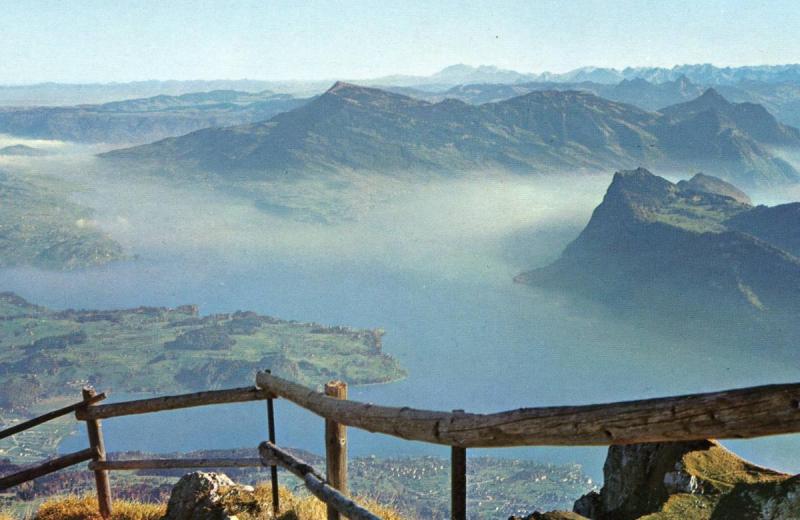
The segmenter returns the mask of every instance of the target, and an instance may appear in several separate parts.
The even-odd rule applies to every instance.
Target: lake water
[[[656,336],[622,320],[610,320],[591,308],[511,283],[514,273],[549,261],[576,235],[603,194],[608,178],[587,180],[579,189],[507,182],[459,192],[458,201],[441,199],[441,190],[408,195],[414,204],[376,213],[371,225],[300,227],[260,215],[245,203],[220,203],[216,194],[170,193],[160,187],[124,191],[117,182],[97,181],[83,197],[98,209],[98,223],[142,257],[138,260],[81,272],[57,273],[25,269],[0,270],[0,287],[52,308],[110,308],[197,303],[203,313],[251,310],[288,319],[387,329],[383,347],[408,369],[409,378],[397,383],[351,389],[350,398],[382,404],[486,412],[526,406],[596,403],[798,380],[798,367],[774,359],[758,348],[743,352]],[[266,419],[264,402],[208,407],[104,421],[109,450],[185,451],[208,448],[254,447],[265,438]],[[322,420],[280,400],[276,404],[278,444],[323,452]],[[726,444],[755,462],[790,471],[800,472],[800,437],[787,436]],[[599,479],[606,448],[516,448],[473,452],[581,464],[592,477]],[[449,453],[445,448],[350,430],[350,454],[389,456]],[[63,451],[84,448],[84,434],[64,441]],[[511,213],[514,219],[493,218]]]

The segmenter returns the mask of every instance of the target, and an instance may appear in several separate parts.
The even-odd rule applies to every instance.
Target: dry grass
[[[223,490],[221,503],[229,514],[234,514],[241,520],[273,520],[272,510],[271,489],[269,485],[258,485],[252,493],[233,488],[227,492]],[[71,496],[47,501],[40,508],[32,520],[100,520],[96,498],[90,496],[84,497]],[[280,502],[282,513],[277,520],[327,520],[326,505],[312,496],[298,496],[284,488],[280,489]],[[158,520],[165,514],[166,506],[123,501],[114,501],[112,520]],[[390,507],[383,506],[371,500],[357,498],[356,501],[383,519],[388,520],[408,520]],[[0,520],[13,520],[13,517],[0,515]]]
[[[272,512],[271,487],[267,484],[256,486],[254,493],[246,493],[234,491],[224,496],[222,503],[226,505],[229,513],[234,514],[241,520],[267,520],[273,518]],[[326,505],[312,496],[298,496],[284,488],[280,488],[280,501],[281,511],[286,511],[279,516],[277,520],[327,520],[327,512]],[[385,520],[407,520],[394,509],[379,504],[372,500],[356,497],[355,501]]]
[[[96,497],[70,497],[50,500],[41,505],[33,520],[101,520],[98,510],[98,503]],[[166,506],[124,501],[114,501],[112,520],[157,520],[163,516],[166,510]]]

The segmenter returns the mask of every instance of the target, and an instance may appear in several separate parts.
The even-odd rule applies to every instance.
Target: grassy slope
[[[704,486],[703,494],[680,493],[671,495],[658,512],[641,517],[641,520],[708,520],[712,518],[720,518],[719,504],[736,489],[738,493],[747,490],[763,488],[772,491],[779,501],[793,502],[793,498],[787,493],[775,493],[791,476],[751,464],[716,443],[712,443],[708,449],[700,449],[686,453],[680,460],[685,471]],[[745,512],[740,510],[726,513],[721,518],[732,519],[752,518]]]

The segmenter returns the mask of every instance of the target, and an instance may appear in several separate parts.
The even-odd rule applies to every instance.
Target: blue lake
[[[448,410],[495,411],[524,406],[592,403],[793,380],[797,375],[796,367],[765,361],[759,354],[736,354],[662,340],[646,345],[639,330],[598,321],[554,298],[511,283],[470,282],[360,268],[349,271],[340,265],[325,273],[318,265],[312,271],[285,264],[264,265],[256,271],[228,266],[218,272],[166,267],[139,262],[93,272],[62,274],[17,271],[0,276],[1,285],[45,305],[96,308],[199,303],[204,313],[248,309],[277,316],[360,326],[382,326],[388,331],[383,348],[400,359],[411,375],[401,382],[351,389],[351,398],[376,403]],[[105,421],[109,450],[187,451],[195,449],[255,446],[265,437],[266,417],[263,402],[201,408]],[[282,444],[322,452],[322,420],[286,402],[277,401],[277,437]],[[798,438],[784,437],[736,443],[737,451],[759,462],[791,470],[800,470]],[[442,448],[351,430],[350,450],[353,455],[386,455],[447,454]],[[558,462],[581,462],[595,478],[600,474],[605,448],[524,448],[480,452]],[[64,451],[84,446],[83,434],[64,441]]]

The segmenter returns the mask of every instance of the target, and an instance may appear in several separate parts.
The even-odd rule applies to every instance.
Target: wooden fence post
[[[112,512],[112,501],[109,477],[107,470],[94,470],[100,514],[103,519],[110,519]],[[99,420],[91,419],[86,421],[87,432],[90,447],[94,452],[93,460],[101,462],[106,460],[106,454],[102,432],[102,428]],[[93,387],[84,387],[82,391],[83,400],[89,400],[98,395]]]
[[[334,421],[325,420],[326,470],[328,483],[343,494],[348,496],[347,452],[346,427]],[[338,399],[347,400],[347,386],[345,382],[336,380],[325,384],[325,395]],[[327,520],[340,520],[340,513],[328,504],[327,511]]]
[[[466,499],[467,495],[466,488],[466,448],[458,447],[451,447],[451,516],[452,520],[466,520]]]
[[[275,464],[270,466],[273,516],[277,518],[280,512],[279,484],[278,479],[278,468]],[[267,401],[268,438],[270,443],[274,444],[276,442],[275,423],[273,398],[268,396]],[[266,370],[266,373],[270,373],[270,370]]]
[[[451,448],[451,520],[466,520],[466,501],[467,497],[466,480],[467,463],[466,460],[466,448],[453,446]],[[464,414],[464,410],[453,410],[453,414]]]

